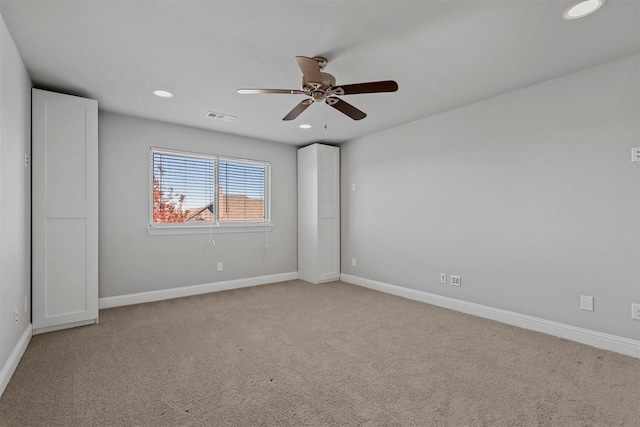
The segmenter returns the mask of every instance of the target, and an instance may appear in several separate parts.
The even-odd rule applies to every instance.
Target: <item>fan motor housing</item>
[[[302,78],[302,90],[309,90],[313,91],[315,89],[321,89],[325,90],[335,86],[336,85],[336,81],[334,76],[328,73],[321,72],[322,82],[308,82],[304,76]]]
[[[321,72],[322,82],[311,82],[307,80],[304,76],[302,78],[301,89],[316,102],[323,102],[330,93],[329,93],[335,85],[335,77],[328,73]]]

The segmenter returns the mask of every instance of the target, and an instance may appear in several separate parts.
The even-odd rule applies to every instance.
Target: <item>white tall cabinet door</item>
[[[322,283],[338,280],[340,276],[340,225],[339,168],[339,148],[320,144],[313,144],[298,150],[298,275],[300,279],[314,283]]]
[[[98,318],[98,140],[97,101],[63,94],[33,89],[32,100],[32,294],[33,309],[32,316],[34,334],[83,325],[96,323]]]

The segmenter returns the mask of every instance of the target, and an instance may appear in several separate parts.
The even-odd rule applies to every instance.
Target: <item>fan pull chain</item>
[[[327,129],[327,104],[325,101],[324,106],[324,127],[326,131]]]

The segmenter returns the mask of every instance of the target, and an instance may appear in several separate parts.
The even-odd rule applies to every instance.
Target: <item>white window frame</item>
[[[266,161],[238,158],[213,154],[208,154],[167,149],[151,146],[150,150],[149,165],[149,221],[148,230],[151,235],[185,234],[237,233],[242,232],[260,232],[271,231],[273,226],[271,222],[271,163]],[[216,193],[214,198],[215,208],[214,217],[217,222],[209,223],[153,223],[153,209],[154,205],[153,194],[154,160],[154,154],[163,154],[175,156],[207,159],[214,161],[214,181],[213,185]],[[231,222],[219,221],[219,199],[217,190],[219,185],[219,170],[218,161],[225,161],[263,166],[265,167],[265,193],[264,198],[265,220],[261,222]]]

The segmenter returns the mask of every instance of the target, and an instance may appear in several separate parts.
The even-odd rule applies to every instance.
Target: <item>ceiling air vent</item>
[[[236,116],[227,115],[210,111],[206,114],[207,117],[214,118],[219,120],[228,121],[234,121],[236,118]]]

